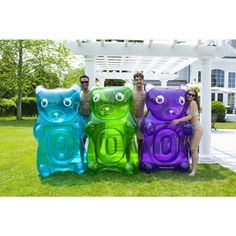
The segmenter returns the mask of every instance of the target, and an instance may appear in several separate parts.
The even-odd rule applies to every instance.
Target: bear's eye
[[[117,101],[123,101],[124,99],[124,94],[120,92],[116,93],[115,97]]]
[[[99,101],[100,97],[101,96],[97,93],[93,96],[93,100],[95,103]]]
[[[48,100],[45,98],[44,97],[41,101],[41,106],[43,107],[47,107],[48,103]]]
[[[156,98],[156,102],[159,104],[162,104],[164,101],[164,97],[162,95],[158,95]]]
[[[179,102],[182,106],[183,105],[185,104],[185,100],[184,97],[180,96],[179,98]]]
[[[67,107],[71,106],[72,102],[70,98],[66,98],[63,100],[63,104]]]

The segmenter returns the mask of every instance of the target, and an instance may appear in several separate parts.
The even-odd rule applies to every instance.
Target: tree
[[[7,99],[15,96],[16,92],[17,82],[18,81],[14,80],[16,72],[15,70],[15,66],[12,66],[12,64],[10,61],[9,57],[4,53],[0,59],[0,98],[7,98]]]
[[[85,72],[83,68],[81,69],[76,69],[70,72],[65,78],[62,84],[63,87],[68,88],[72,86],[74,84],[80,84],[80,76],[85,74]]]
[[[60,87],[61,83],[61,82],[59,78],[56,73],[52,72],[48,72],[46,71],[42,68],[38,68],[38,69],[34,71],[33,78],[34,79],[28,79],[28,80],[25,84],[24,82],[23,90],[23,94],[24,96],[28,96],[30,97],[35,96],[35,90],[36,86],[41,85],[49,89]]]
[[[0,58],[1,62],[0,67],[1,72],[0,76],[1,84],[0,82],[1,91],[8,85],[12,85],[17,92],[17,120],[22,120],[22,97],[23,93],[27,93],[32,94],[32,87],[34,91],[35,86],[39,84],[39,80],[35,79],[35,75],[41,75],[46,85],[48,85],[47,81],[53,78],[54,82],[62,81],[64,76],[71,70],[71,62],[74,58],[74,56],[70,50],[66,49],[61,41],[45,40],[0,40]]]

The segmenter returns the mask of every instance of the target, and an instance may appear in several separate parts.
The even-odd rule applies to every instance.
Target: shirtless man
[[[80,96],[80,103],[79,112],[82,117],[85,126],[88,121],[89,116],[91,112],[90,103],[90,98],[89,81],[89,77],[87,75],[83,75],[80,77],[80,81],[82,89]],[[85,145],[86,140],[86,136],[84,136],[83,141]]]
[[[143,74],[138,72],[139,73],[134,74],[133,79],[134,77],[134,85],[135,85],[133,94],[132,111],[133,114],[136,118],[140,127],[141,122],[144,116],[145,95],[144,87],[143,84],[144,76]],[[143,142],[143,137],[139,130],[137,137],[138,145],[138,149],[139,157],[141,153],[141,149]]]

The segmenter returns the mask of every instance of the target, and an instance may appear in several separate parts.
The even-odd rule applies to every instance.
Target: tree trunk
[[[17,70],[18,90],[18,94],[17,111],[17,115],[16,120],[22,120],[22,85],[23,81],[22,74],[23,56],[23,44],[22,46],[23,40],[19,40],[19,51],[18,66]]]

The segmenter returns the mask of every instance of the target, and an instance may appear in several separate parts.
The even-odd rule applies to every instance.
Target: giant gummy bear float
[[[171,121],[185,116],[185,112],[187,108],[185,98],[186,100],[186,90],[182,89],[162,89],[147,85],[146,88],[146,104],[148,111],[141,124],[141,131],[144,136],[144,141],[141,153],[140,166],[141,169],[148,173],[160,169],[177,169],[186,172],[189,170],[189,154],[187,136],[185,132],[186,126],[182,123],[175,125],[170,124]]]
[[[34,136],[38,141],[37,162],[37,166],[40,176],[47,176],[52,173],[56,172],[73,171],[80,174],[86,170],[87,164],[86,153],[82,142],[83,132],[83,123],[80,116],[78,114],[78,107],[80,103],[80,86],[75,85],[69,89],[63,89],[59,88],[55,89],[47,89],[42,86],[38,86],[36,89],[37,106],[39,115],[34,125]]]
[[[91,102],[92,114],[85,128],[85,133],[89,136],[88,155],[88,166],[90,171],[95,172],[98,170],[107,170],[120,171],[130,175],[132,174],[134,169],[138,167],[138,155],[135,140],[135,133],[137,132],[138,126],[136,121],[131,113],[132,88],[126,86],[121,87],[114,87],[96,88],[92,90],[91,97]]]

